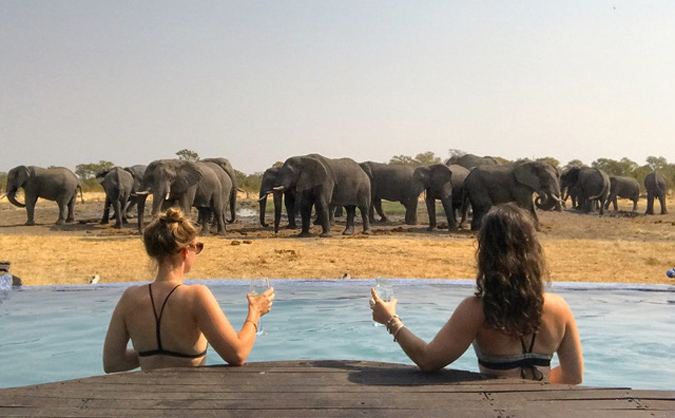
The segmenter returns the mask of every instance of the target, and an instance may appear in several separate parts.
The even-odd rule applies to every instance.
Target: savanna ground
[[[465,229],[450,234],[446,229],[427,232],[425,205],[420,205],[419,225],[409,226],[402,223],[402,211],[391,216],[392,221],[372,224],[373,235],[341,236],[345,218],[338,218],[332,230],[333,238],[319,238],[320,227],[313,227],[313,238],[296,238],[298,231],[284,229],[275,235],[271,228],[263,228],[258,224],[257,201],[241,199],[238,205],[245,210],[235,223],[228,225],[226,235],[210,235],[200,238],[206,245],[187,278],[216,279],[263,277],[276,278],[372,278],[376,277],[457,279],[475,277],[475,233]],[[36,211],[36,226],[24,226],[26,209],[15,208],[5,200],[0,201],[0,261],[11,261],[11,273],[22,279],[24,285],[87,284],[94,275],[99,275],[101,282],[125,282],[151,280],[153,276],[153,265],[145,254],[134,219],[121,230],[113,229],[114,221],[107,225],[100,225],[104,195],[85,194],[85,203],[78,202],[75,209],[76,223],[56,227],[57,207],[53,202],[39,201]],[[666,270],[675,267],[675,214],[644,216],[646,201],[641,198],[637,213],[631,213],[632,202],[619,200],[619,212],[608,211],[602,216],[571,211],[555,212],[538,212],[542,227],[539,237],[545,249],[552,281],[566,281],[675,284],[675,280],[666,277]],[[443,212],[439,210],[439,224],[446,226]],[[357,213],[357,232],[361,232],[360,218]],[[673,198],[667,204],[675,210]]]

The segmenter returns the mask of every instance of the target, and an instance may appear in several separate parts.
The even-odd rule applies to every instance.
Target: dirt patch
[[[420,225],[405,225],[401,216],[391,216],[389,222],[373,224],[372,235],[341,236],[345,218],[338,218],[332,230],[333,238],[318,238],[320,227],[312,227],[313,238],[297,239],[298,230],[281,229],[278,234],[258,224],[255,200],[241,202],[247,215],[227,227],[227,234],[203,236],[206,247],[188,277],[201,279],[266,277],[275,278],[368,278],[379,277],[424,278],[474,278],[475,234],[465,229],[449,233],[441,211],[439,218],[442,230],[426,231],[426,214],[420,209]],[[12,262],[11,271],[29,285],[86,283],[95,273],[105,282],[148,280],[153,277],[152,265],[144,253],[134,221],[120,230],[113,229],[114,221],[107,225],[99,224],[103,205],[100,197],[94,200],[85,196],[85,203],[77,203],[75,210],[76,223],[59,226],[53,224],[57,218],[57,206],[52,202],[40,201],[36,210],[36,226],[24,226],[26,214],[24,209],[15,208],[6,201],[0,201],[0,259]],[[575,211],[539,212],[542,228],[540,236],[546,252],[553,280],[566,281],[654,283],[675,284],[664,272],[675,266],[675,215],[644,215],[645,202],[641,200],[638,212],[631,212],[632,202],[620,202],[620,211],[607,211],[605,215],[583,214]]]

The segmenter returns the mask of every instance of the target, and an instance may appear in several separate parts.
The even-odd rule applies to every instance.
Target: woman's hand
[[[386,324],[396,313],[397,300],[396,299],[386,302],[381,299],[377,293],[375,288],[371,288],[371,295],[370,304],[372,311],[373,320],[377,322],[382,324]]]
[[[271,287],[259,295],[254,296],[250,294],[247,295],[249,306],[249,310],[253,310],[258,312],[260,316],[267,314],[271,309],[273,301],[275,297],[274,289],[275,288]]]

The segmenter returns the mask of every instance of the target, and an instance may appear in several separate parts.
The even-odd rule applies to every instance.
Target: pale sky
[[[393,1],[307,0],[238,1],[0,0],[0,172],[21,164],[74,166],[104,160],[123,166],[146,163],[159,158],[175,158],[175,152],[187,147],[203,157],[227,156],[235,168],[251,175],[293,155],[319,153],[328,156],[387,162],[393,155],[415,155],[429,150],[445,159],[450,148],[511,159],[553,156],[564,164],[575,158],[589,164],[597,158],[629,158],[641,165],[650,154],[675,162],[675,1],[623,0],[508,1],[496,0]]]

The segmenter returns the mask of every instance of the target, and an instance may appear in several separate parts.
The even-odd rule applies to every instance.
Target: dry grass
[[[347,237],[340,236],[341,226],[336,226],[332,239],[298,239],[293,237],[298,231],[283,230],[276,237],[270,230],[259,227],[255,218],[248,218],[229,226],[227,236],[203,236],[206,248],[189,274],[189,278],[341,278],[345,273],[354,278],[390,277],[411,278],[474,278],[475,235],[468,231],[450,234],[440,231],[426,233],[424,225],[409,227],[398,222],[388,225],[374,225],[375,235]],[[76,217],[81,223],[63,227],[51,226],[56,218],[56,206],[51,202],[38,203],[36,222],[42,225],[25,228],[25,211],[0,201],[0,259],[12,261],[11,271],[29,285],[86,283],[97,273],[103,282],[126,282],[152,279],[154,269],[132,224],[120,231],[98,224],[103,198],[97,201],[95,196],[85,196],[86,204],[76,205]],[[674,284],[665,274],[666,269],[675,267],[675,255],[672,244],[675,239],[675,215],[656,216],[632,215],[627,212],[600,217],[569,212],[540,212],[543,229],[540,236],[548,258],[552,279],[558,281],[657,283]]]

